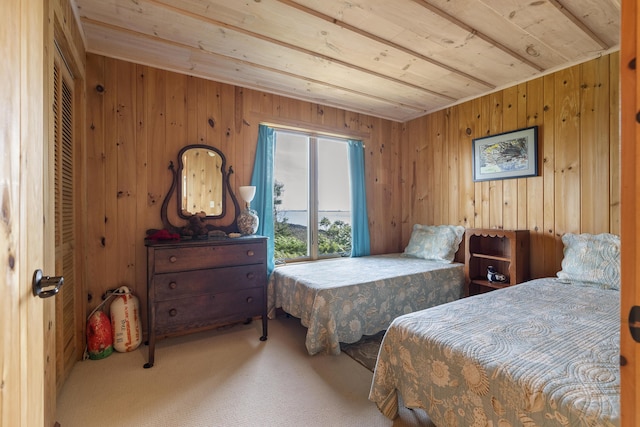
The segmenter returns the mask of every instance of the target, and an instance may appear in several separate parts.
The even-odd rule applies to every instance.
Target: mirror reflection
[[[223,174],[224,160],[221,154],[217,150],[207,147],[193,147],[183,150],[180,160],[180,178],[179,195],[181,216],[186,217],[202,212],[211,217],[216,217],[224,215],[224,185]]]

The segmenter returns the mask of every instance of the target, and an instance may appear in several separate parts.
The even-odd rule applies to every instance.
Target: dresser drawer
[[[264,244],[258,243],[252,243],[248,244],[226,245],[214,245],[198,246],[174,248],[175,247],[155,248],[155,273],[161,273],[182,271],[220,267],[251,264],[258,264],[266,262],[266,254],[264,248]]]
[[[165,301],[156,302],[155,307],[156,314],[155,325],[157,334],[171,334],[189,329],[197,329],[216,324],[262,315],[265,304],[264,295],[264,287],[244,289],[238,291],[196,296]]]
[[[197,270],[175,273],[156,274],[153,279],[153,289],[156,301],[159,301],[197,295],[235,291],[240,289],[261,287],[266,280],[266,272],[263,264],[254,264],[250,265],[211,269]]]

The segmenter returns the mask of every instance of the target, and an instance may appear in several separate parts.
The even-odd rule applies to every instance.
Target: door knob
[[[48,276],[43,276],[42,270],[38,269],[34,272],[32,284],[33,295],[42,298],[46,298],[54,296],[58,293],[60,288],[63,284],[64,280],[63,276],[56,276],[52,277]]]
[[[628,321],[630,330],[632,337],[636,342],[640,342],[640,306],[633,306],[630,311]]]

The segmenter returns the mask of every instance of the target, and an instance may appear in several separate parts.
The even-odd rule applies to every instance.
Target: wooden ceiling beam
[[[411,0],[414,2],[429,10],[431,12],[435,14],[470,33],[471,34],[492,45],[511,56],[515,59],[524,63],[540,72],[545,70],[537,64],[525,57],[521,55],[494,39],[486,35],[470,26],[451,15],[427,2],[426,0]]]
[[[490,89],[495,89],[495,85],[443,63],[435,60],[403,46],[377,36],[369,32],[360,29],[345,22],[326,15],[290,0],[275,0],[281,3],[331,23],[339,26],[367,38],[392,48],[416,57],[424,61],[455,74],[483,85]],[[532,67],[538,69],[540,67]]]
[[[314,57],[319,58],[325,61],[337,64],[350,69],[403,85],[424,93],[450,101],[456,101],[454,97],[393,77],[347,62],[285,42],[257,33],[208,17],[203,16],[181,8],[161,0],[147,0],[149,2],[189,17],[196,19],[246,35],[289,49]],[[442,65],[420,55],[420,59],[425,59],[437,66],[467,79],[481,84],[492,90],[495,86],[474,77]],[[285,0],[276,0],[287,5],[292,4],[296,4]],[[419,56],[415,53],[405,49],[400,49],[414,56]],[[332,18],[322,15],[326,21],[333,22]],[[381,43],[391,46],[391,42],[386,42],[380,39]],[[302,8],[302,6],[296,5],[296,8]],[[315,15],[310,9],[304,8],[310,11]]]
[[[368,93],[347,88],[314,79],[303,77],[297,74],[287,72],[251,62],[230,57],[174,41],[161,38],[154,35],[137,32],[133,30],[98,21],[83,16],[81,19],[83,23],[92,26],[105,29],[114,33],[122,34],[126,34],[133,40],[137,40],[144,39],[167,46],[171,46],[192,54],[186,56],[197,55],[204,55],[216,58],[218,62],[224,61],[226,63],[236,64],[284,76],[289,79],[302,80],[313,85],[320,86],[351,94],[362,98],[366,98],[376,102],[395,106],[402,109],[407,109],[417,112],[416,116],[423,114],[428,110],[423,106],[411,105],[407,103],[395,101]],[[231,82],[225,79],[221,82],[236,84],[258,90],[266,90],[263,88],[235,82]],[[111,54],[110,56],[131,61],[136,63],[135,57],[124,55],[115,55]],[[183,66],[182,71],[189,71],[193,74],[197,74],[196,69]],[[89,49],[88,51],[104,55],[108,53],[103,50],[99,50]],[[146,65],[154,66],[156,65],[147,61],[142,62]],[[346,106],[340,105],[336,105],[338,108],[347,108]],[[336,104],[324,102],[328,105],[334,105]],[[177,71],[174,67],[171,71]],[[367,114],[373,114],[370,112],[364,112]]]
[[[610,47],[586,25],[572,13],[566,8],[557,0],[548,0],[550,4],[557,8],[560,12],[564,15],[578,28],[582,31],[601,47],[606,50]]]

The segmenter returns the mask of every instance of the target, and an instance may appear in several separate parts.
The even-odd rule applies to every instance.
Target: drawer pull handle
[[[251,257],[254,256],[254,251],[250,250],[248,252],[247,250],[247,255]]]
[[[169,284],[169,288],[172,289],[176,289],[177,287],[177,283],[175,282],[170,282]]]
[[[170,256],[169,260],[171,263],[175,263],[177,261],[177,257],[175,256]]]
[[[246,301],[247,303],[251,303],[253,302],[253,298],[251,297],[247,297]]]
[[[175,317],[177,314],[177,310],[175,309],[171,309],[169,310],[169,314],[171,317]]]
[[[250,272],[245,276],[249,279],[253,279],[255,276],[256,275],[252,272]]]

